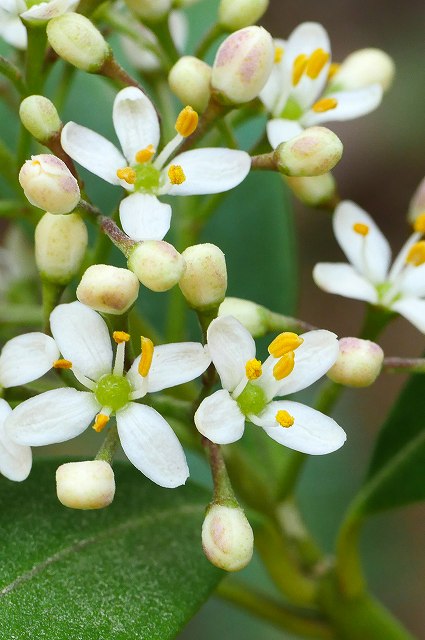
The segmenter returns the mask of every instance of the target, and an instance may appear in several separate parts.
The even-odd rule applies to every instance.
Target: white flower
[[[276,47],[275,64],[270,77],[260,96],[267,109],[273,116],[267,125],[267,133],[269,141],[273,148],[299,134],[304,128],[332,121],[349,120],[366,114],[375,109],[381,102],[383,90],[378,83],[354,90],[327,92],[327,87],[331,66],[331,58],[329,38],[324,28],[319,23],[307,22],[297,27],[286,41],[275,40]]]
[[[208,346],[212,360],[220,377],[223,389],[215,392],[202,402],[195,415],[195,424],[200,432],[215,443],[226,444],[237,440],[243,435],[245,419],[263,428],[271,438],[288,447],[309,454],[323,454],[332,452],[341,447],[346,438],[344,431],[329,417],[311,408],[297,402],[285,400],[274,401],[273,397],[291,394],[307,387],[324,375],[334,363],[338,354],[338,342],[335,334],[324,330],[311,331],[300,336],[287,332],[279,335],[269,346],[270,357],[263,363],[255,359],[255,342],[247,330],[233,316],[222,316],[211,322],[208,331]]]
[[[351,264],[341,263],[318,263],[313,270],[313,277],[317,285],[327,292],[365,301],[399,313],[425,334],[425,255],[425,242],[420,240],[425,230],[425,216],[419,216],[415,223],[414,230],[390,268],[391,250],[387,240],[369,215],[352,201],[344,201],[336,208],[333,220],[334,233],[338,242]]]
[[[78,4],[79,0],[48,0],[44,2],[33,4],[29,2],[29,9],[25,0],[0,0],[0,36],[11,45],[20,49],[26,49],[27,45],[27,34],[26,29],[20,18],[41,22],[47,21],[66,12],[74,10]]]
[[[154,348],[150,339],[142,338],[142,354],[136,359],[128,372],[124,374],[125,343],[130,336],[123,332],[114,332],[114,339],[117,344],[115,363],[107,325],[99,314],[79,302],[56,306],[50,318],[52,334],[64,359],[56,361],[55,366],[71,369],[80,383],[87,388],[87,392],[69,388],[59,388],[41,394],[22,403],[11,413],[6,426],[9,436],[19,444],[37,446],[66,441],[82,433],[95,418],[94,430],[100,431],[105,427],[111,414],[115,413],[121,445],[130,461],[151,480],[163,487],[174,487],[184,484],[189,474],[183,449],[170,426],[153,408],[135,402],[150,392],[154,392],[192,380],[203,373],[211,361],[208,353],[200,343],[185,343],[162,345]]]
[[[196,128],[197,114],[187,106],[181,113],[176,123],[177,134],[155,158],[160,136],[159,122],[154,106],[143,92],[134,87],[128,87],[117,93],[113,108],[113,123],[122,148],[123,154],[110,142],[98,134],[73,122],[66,123],[61,136],[62,146],[68,155],[88,170],[114,185],[120,185],[132,193],[120,202],[120,218],[123,229],[133,240],[162,240],[170,227],[171,207],[156,198],[161,195],[179,195],[212,194],[228,190],[239,184],[250,171],[250,156],[244,151],[216,148],[195,149],[180,154],[164,166],[186,136]]]
[[[32,456],[30,447],[17,444],[10,438],[5,428],[5,421],[12,411],[9,405],[4,399],[0,399],[0,473],[9,479],[15,481],[21,481],[26,479],[30,472],[32,464]]]

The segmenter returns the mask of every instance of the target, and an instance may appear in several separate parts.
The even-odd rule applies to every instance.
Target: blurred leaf
[[[207,496],[203,490],[191,484],[176,490],[162,489],[146,480],[130,465],[116,464],[117,495],[113,504],[105,510],[84,512],[67,509],[57,501],[54,488],[54,476],[57,462],[37,463],[28,481],[20,484],[2,480],[0,487],[0,502],[3,522],[0,532],[2,543],[0,571],[0,613],[3,638],[63,640],[107,640],[130,638],[137,640],[165,640],[173,638],[205,600],[221,578],[221,572],[210,565],[202,554],[200,532]]]

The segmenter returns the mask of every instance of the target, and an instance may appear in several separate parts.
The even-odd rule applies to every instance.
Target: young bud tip
[[[229,31],[235,31],[246,27],[252,25],[260,19],[268,8],[269,0],[221,0],[218,11],[219,22],[222,27]]]
[[[285,175],[293,177],[304,177],[319,176],[329,172],[338,163],[342,156],[343,146],[341,141],[336,134],[324,127],[316,126],[307,129],[288,141],[280,144],[274,152],[274,157],[278,167],[279,171]]]
[[[219,307],[218,316],[233,316],[249,331],[254,338],[260,337],[266,334],[269,329],[268,322],[268,310],[264,307],[248,300],[231,297],[226,297]]]
[[[217,567],[229,572],[239,571],[248,565],[252,557],[254,537],[252,529],[242,509],[214,504],[209,509],[203,523],[202,530],[202,544],[205,554],[210,562]]]
[[[163,20],[171,10],[172,0],[125,0],[128,7],[138,16],[147,23],[151,22],[154,23]]]
[[[109,506],[113,502],[115,491],[115,483],[113,470],[109,464],[105,461],[97,460],[92,461],[76,462],[63,464],[57,470],[56,475],[57,495],[60,502],[65,506],[70,508],[86,510],[99,509]]]
[[[168,77],[168,81],[171,89],[183,104],[190,104],[197,112],[202,113],[205,109],[208,103],[210,96],[211,67],[206,63],[193,56],[182,56],[172,68]]]
[[[120,315],[126,312],[134,303],[137,299],[139,291],[139,281],[135,274],[130,270],[109,265],[101,264],[97,264],[89,267],[83,275],[76,291],[76,295],[79,301],[84,304],[99,312],[115,315]]]
[[[332,203],[336,196],[336,183],[334,178],[331,173],[325,173],[319,176],[307,177],[286,177],[286,182],[296,197],[303,203],[311,207],[325,207]]]
[[[179,285],[182,292],[186,300],[191,307],[202,311],[206,311],[219,306],[224,299],[227,287],[227,271],[224,253],[217,246],[210,243],[205,243],[192,246],[187,248],[182,255],[186,263],[186,269],[180,280]]]
[[[373,342],[353,337],[345,337],[339,340],[339,353],[336,361],[332,368],[327,372],[327,376],[334,382],[351,387],[366,387],[372,385],[380,373],[384,357],[384,353],[380,346]]]
[[[47,28],[47,34],[49,43],[53,50],[63,59],[72,65],[80,69],[90,73],[96,73],[100,71],[107,58],[110,56],[110,48],[100,32],[89,19],[82,15],[77,13],[66,13],[49,21]]]
[[[21,102],[19,109],[19,115],[23,125],[36,140],[42,143],[47,142],[54,136],[59,134],[62,124],[55,106],[49,99],[41,95],[30,95]]]
[[[160,292],[167,291],[179,282],[183,274],[186,267],[185,261],[181,254],[170,244],[164,241],[151,240],[138,243],[131,251],[128,260],[128,267],[137,277],[142,284],[153,291]]]
[[[395,73],[395,66],[393,60],[388,54],[381,50],[376,48],[366,48],[352,52],[342,63],[333,77],[331,83],[334,88],[338,90],[356,90],[374,84],[379,84],[385,92],[389,89],[393,81]]]
[[[54,214],[65,214],[71,212],[77,205],[80,199],[80,191],[77,181],[63,161],[51,154],[39,154],[26,161],[19,172],[19,181],[29,202],[39,208]]]

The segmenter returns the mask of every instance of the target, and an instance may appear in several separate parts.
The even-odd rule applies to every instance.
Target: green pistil
[[[253,414],[258,415],[265,407],[267,403],[266,395],[263,389],[249,381],[244,389],[236,400],[242,413],[245,415]]]
[[[291,97],[289,97],[284,109],[279,117],[286,119],[291,120],[298,120],[303,113],[302,109],[295,99]]]
[[[136,179],[134,184],[135,190],[154,194],[158,190],[160,183],[161,172],[157,169],[149,162],[138,164],[133,167],[136,174]]]
[[[32,8],[32,6],[39,4],[40,4],[40,0],[26,0],[25,3],[28,9]],[[49,0],[47,0],[48,3]]]
[[[111,408],[114,412],[124,407],[129,402],[132,389],[130,384],[127,379],[122,376],[111,374],[106,374],[100,378],[95,389],[95,396],[100,405]]]

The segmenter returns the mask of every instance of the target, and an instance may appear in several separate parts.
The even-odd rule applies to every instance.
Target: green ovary
[[[132,389],[130,384],[127,379],[122,376],[111,374],[106,374],[100,378],[95,389],[95,395],[98,402],[104,407],[111,408],[114,412],[124,407],[129,402]]]
[[[134,184],[135,190],[150,193],[155,193],[159,187],[161,174],[159,170],[155,168],[152,164],[147,162],[147,163],[138,164],[134,168],[136,175],[136,179]]]
[[[280,115],[280,117],[285,119],[292,120],[298,120],[303,113],[302,109],[293,97],[289,97],[284,109]]]
[[[237,404],[244,415],[254,414],[257,415],[265,408],[267,401],[264,390],[260,387],[250,382],[248,382],[245,388],[236,400]]]

